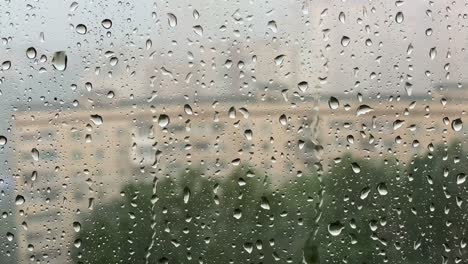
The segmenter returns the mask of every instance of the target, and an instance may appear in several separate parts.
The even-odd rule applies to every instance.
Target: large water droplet
[[[341,23],[345,23],[346,17],[344,13],[345,12],[340,12],[339,15],[339,20]]]
[[[31,47],[27,49],[26,52],[26,56],[30,59],[34,59],[36,57],[37,53],[34,47]]]
[[[95,115],[90,115],[90,118],[93,123],[98,126],[99,126],[103,124],[103,119],[100,115],[94,114]]]
[[[368,113],[374,111],[374,109],[367,105],[360,105],[357,110],[357,116],[363,115]]]
[[[15,203],[16,205],[20,205],[24,204],[25,200],[25,198],[23,196],[19,195],[17,195],[15,199]]]
[[[340,223],[342,222],[337,221],[332,223],[331,222],[328,226],[328,229],[329,233],[333,236],[337,236],[341,234],[341,233],[344,228],[344,225]]]
[[[39,151],[35,148],[34,147],[31,151],[31,155],[34,161],[38,161],[39,159]]]
[[[331,96],[328,102],[328,104],[330,108],[330,109],[334,110],[338,108],[339,106],[339,100],[336,98],[332,96]]]
[[[160,127],[164,128],[168,126],[170,122],[169,116],[165,115],[166,114],[161,114],[158,119],[158,123]]]
[[[76,32],[79,34],[83,35],[87,33],[87,27],[83,24],[78,24],[76,27]]]
[[[183,191],[183,196],[184,204],[187,204],[190,198],[191,193],[189,188],[187,187],[185,187]]]
[[[5,136],[0,136],[0,146],[2,146],[6,145],[8,140],[7,139]]]
[[[401,24],[404,20],[404,16],[402,12],[397,12],[396,16],[395,17],[395,21],[399,24]]]
[[[1,66],[3,70],[9,70],[11,67],[11,61],[4,61]]]
[[[110,29],[112,26],[112,21],[109,19],[104,19],[103,21],[102,19],[101,25],[106,29]]]
[[[55,52],[52,59],[52,63],[53,67],[57,70],[62,71],[66,70],[67,64],[67,56],[65,52],[66,51],[57,51],[59,52]]]
[[[282,114],[279,118],[279,120],[280,124],[284,126],[287,125],[287,118],[285,114]]]
[[[170,13],[167,14],[168,18],[168,23],[170,27],[176,27],[177,25],[177,18],[174,14]]]
[[[436,47],[432,47],[434,48],[430,48],[429,55],[430,59],[433,60],[434,60],[437,54],[437,50]]]
[[[350,42],[350,38],[346,36],[343,36],[341,40],[341,45],[344,47],[348,46]]]
[[[304,81],[300,82],[298,84],[298,89],[303,92],[306,92],[308,88],[308,82]]]
[[[73,227],[75,231],[76,232],[80,232],[81,228],[81,224],[79,222],[75,222],[73,223]]]
[[[202,26],[198,25],[197,25],[193,27],[193,29],[196,34],[201,37],[203,36],[203,30]]]
[[[463,126],[463,122],[462,122],[461,118],[458,118],[453,120],[451,125],[453,130],[457,132],[461,130],[462,130]]]

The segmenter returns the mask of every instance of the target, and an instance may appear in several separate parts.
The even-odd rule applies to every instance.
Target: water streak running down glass
[[[468,98],[468,5],[467,1],[396,0],[311,0],[232,1],[220,0],[126,1],[4,1],[0,2],[0,172],[0,263],[129,263],[202,264],[291,263],[295,264],[350,263],[443,264],[468,262],[467,203],[468,146],[465,121]]]

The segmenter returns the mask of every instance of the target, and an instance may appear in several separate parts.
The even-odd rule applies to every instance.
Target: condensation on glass
[[[356,0],[336,1],[212,1],[204,0],[146,1],[7,1],[0,2],[0,118],[0,263],[307,263],[465,263],[467,258],[467,197],[468,150],[465,125],[468,82],[467,32],[468,8],[465,1]]]

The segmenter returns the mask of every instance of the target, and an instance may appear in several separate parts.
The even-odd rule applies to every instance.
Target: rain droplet
[[[177,18],[174,14],[170,13],[166,14],[168,15],[168,22],[169,26],[174,28],[175,27],[177,26]]]
[[[353,172],[357,174],[358,173],[362,170],[361,169],[359,165],[360,164],[358,164],[354,162],[351,164]]]
[[[457,132],[461,130],[462,130],[463,126],[463,122],[462,122],[461,118],[458,118],[453,120],[451,125],[453,130]]]
[[[270,210],[270,206],[269,202],[267,198],[263,196],[261,199],[261,208],[262,208],[266,210]]]
[[[2,69],[5,70],[9,70],[11,66],[11,62],[9,61],[4,61],[1,66],[2,66]]]
[[[404,20],[404,16],[402,12],[400,11],[399,13],[398,11],[395,17],[395,21],[399,24],[401,24]]]
[[[345,12],[340,12],[339,15],[339,20],[341,23],[345,23],[346,17],[344,13]]]
[[[328,229],[329,233],[333,236],[337,236],[341,234],[342,230],[344,229],[344,225],[342,224],[338,221],[331,223],[328,225]]]
[[[380,195],[384,196],[388,194],[388,192],[386,184],[382,182],[383,183],[379,183],[377,187],[377,189]]]
[[[244,131],[244,135],[246,139],[250,141],[250,139],[251,141],[253,137],[253,133],[252,130],[248,129]]]
[[[368,113],[374,111],[374,109],[367,105],[360,105],[357,110],[357,116],[363,115]]]
[[[301,81],[303,82],[299,82],[298,85],[299,90],[303,92],[307,92],[306,91],[308,88],[308,83],[305,81]]]
[[[457,175],[457,177],[456,181],[458,185],[463,184],[466,180],[466,174],[462,173],[461,173]]]
[[[78,24],[76,27],[76,32],[79,34],[83,35],[87,33],[87,27],[83,24]]]
[[[168,126],[170,122],[169,116],[165,115],[166,114],[161,114],[158,119],[158,123],[160,127],[164,128]]]
[[[190,189],[187,187],[185,187],[183,191],[183,196],[184,204],[187,204],[190,198],[190,193],[191,195]]]
[[[187,115],[192,115],[193,113],[191,106],[187,104],[184,105],[184,110]]]
[[[201,37],[203,36],[203,30],[202,26],[198,25],[197,25],[193,27],[194,32]]]
[[[150,39],[149,38],[146,42],[146,48],[147,50],[151,48],[152,46],[152,40]]]
[[[336,98],[332,96],[331,96],[328,102],[328,104],[330,108],[330,109],[334,110],[338,108],[339,106],[339,100]]]
[[[253,250],[253,244],[248,242],[244,243],[244,250],[248,253],[250,254]]]
[[[430,59],[433,60],[434,60],[437,54],[437,50],[436,47],[432,47],[434,48],[430,48],[429,55]]]
[[[368,187],[366,187],[362,189],[360,193],[360,199],[364,200],[365,199],[367,198],[369,194],[371,189]]]
[[[67,64],[67,56],[65,52],[66,51],[57,51],[59,52],[55,52],[52,59],[52,63],[53,67],[57,70],[62,71],[66,70]]]
[[[16,205],[20,205],[24,204],[25,200],[23,196],[19,195],[17,195],[15,199],[15,203]]]
[[[348,46],[350,42],[350,38],[346,36],[343,36],[341,40],[341,45],[344,47]]]
[[[116,57],[112,57],[110,60],[110,65],[112,66],[116,66],[118,62],[118,58]]]
[[[36,57],[37,53],[34,47],[31,47],[26,50],[26,54],[29,59],[34,59]]]
[[[73,223],[73,227],[75,231],[76,232],[80,232],[81,228],[81,224],[79,222],[75,222]]]
[[[235,209],[233,215],[234,218],[236,219],[240,219],[242,216],[242,211],[239,209]]]
[[[276,57],[275,58],[274,60],[276,65],[278,66],[282,65],[285,57],[285,55],[280,55]]]
[[[229,112],[228,110],[228,114],[229,118],[234,119],[236,118],[236,109],[234,107],[230,107]]]
[[[279,120],[280,124],[284,126],[287,125],[287,118],[285,114],[282,114],[279,118]]]
[[[95,115],[90,115],[90,118],[93,123],[98,126],[103,124],[103,119],[100,115],[94,114]]]
[[[110,29],[112,26],[112,21],[109,19],[104,19],[103,21],[102,19],[101,25],[106,29]]]
[[[277,33],[277,26],[275,21],[273,20],[272,20],[268,22],[268,27],[273,33]]]
[[[39,151],[35,148],[34,147],[31,151],[31,155],[34,161],[38,161],[39,159]]]
[[[8,141],[6,137],[4,136],[0,136],[0,146],[2,146],[6,145],[7,141]]]

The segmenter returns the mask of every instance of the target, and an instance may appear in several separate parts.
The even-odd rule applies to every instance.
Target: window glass
[[[466,212],[468,161],[465,120],[468,79],[467,30],[468,8],[465,1],[307,0],[238,1],[206,0],[140,1],[13,1],[5,0],[0,3],[0,229],[0,263],[409,263],[465,263],[467,258]]]

